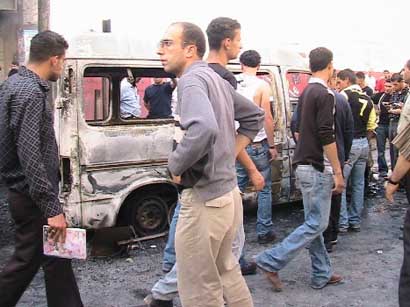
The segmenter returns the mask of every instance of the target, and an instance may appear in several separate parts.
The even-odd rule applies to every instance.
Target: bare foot
[[[277,272],[269,272],[265,271],[265,273],[267,277],[273,285],[274,291],[279,292],[281,292],[283,289],[283,285],[281,281]]]

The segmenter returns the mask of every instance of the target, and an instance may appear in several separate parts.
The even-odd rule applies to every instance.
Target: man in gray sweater
[[[222,306],[225,299],[229,306],[253,306],[250,293],[241,274],[238,262],[232,254],[232,242],[243,217],[240,195],[236,182],[235,157],[254,137],[263,125],[263,111],[241,95],[237,94],[233,88],[210,68],[202,59],[205,52],[205,37],[198,26],[188,23],[183,22],[173,24],[169,27],[159,45],[158,53],[166,71],[180,77],[178,89],[178,105],[181,127],[184,131],[184,135],[177,147],[169,156],[169,169],[175,183],[181,184],[184,188],[181,197],[181,209],[176,234],[176,253],[178,268],[178,281],[180,298],[183,306]],[[234,119],[240,123],[237,136],[235,132]]]

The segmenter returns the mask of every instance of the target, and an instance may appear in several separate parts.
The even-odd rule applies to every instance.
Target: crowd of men
[[[178,99],[175,147],[169,156],[168,167],[172,181],[181,187],[181,194],[171,225],[163,262],[164,277],[155,284],[145,301],[148,306],[173,306],[173,299],[178,294],[183,306],[214,307],[226,306],[253,307],[252,297],[243,275],[254,274],[258,267],[271,283],[275,292],[284,290],[278,273],[301,251],[308,249],[312,263],[311,288],[318,289],[341,282],[344,278],[333,271],[329,255],[338,239],[338,234],[360,231],[364,199],[366,169],[369,163],[369,141],[377,134],[379,176],[386,179],[386,197],[391,201],[402,177],[410,201],[410,180],[406,177],[410,168],[410,105],[407,85],[410,80],[410,60],[406,64],[402,74],[387,74],[376,85],[376,94],[366,83],[365,74],[346,69],[336,72],[333,66],[333,53],[328,49],[320,46],[309,53],[309,65],[312,76],[300,97],[293,119],[296,147],[293,164],[303,199],[305,221],[280,242],[276,242],[272,220],[271,161],[278,157],[274,141],[274,124],[268,83],[256,76],[262,59],[256,50],[247,50],[240,55],[242,73],[236,76],[225,67],[229,61],[237,58],[241,49],[241,27],[238,21],[223,16],[211,21],[206,30],[210,50],[207,59],[203,60],[206,49],[205,35],[197,25],[186,22],[178,22],[170,25],[160,42],[157,52],[166,72],[173,74],[179,79],[166,84],[159,77],[145,94],[144,101],[153,119],[158,91],[169,98],[176,86]],[[0,90],[0,174],[9,189],[10,212],[16,223],[16,239],[15,252],[0,274],[0,306],[15,306],[41,265],[44,269],[48,306],[83,306],[72,269],[70,260],[44,256],[42,250],[42,225],[49,224],[53,240],[64,241],[67,224],[58,197],[58,158],[51,111],[45,100],[49,87],[46,81],[55,81],[61,76],[68,44],[60,34],[47,30],[32,38],[29,63],[2,84]],[[246,259],[243,250],[245,242],[241,193],[246,187],[250,180],[258,192],[257,235],[258,243],[276,243],[258,255],[255,260]],[[404,228],[405,255],[400,280],[400,306],[410,306],[410,214],[408,210]],[[391,166],[390,171],[384,155],[387,138],[390,142]],[[125,80],[124,87],[130,88],[130,80]]]

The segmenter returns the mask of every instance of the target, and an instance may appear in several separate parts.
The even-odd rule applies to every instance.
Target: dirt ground
[[[402,241],[399,240],[400,228],[407,205],[403,192],[397,195],[395,205],[388,205],[382,196],[383,190],[376,190],[371,198],[367,198],[361,233],[351,233],[341,236],[334,252],[330,254],[335,272],[342,274],[345,279],[343,284],[336,286],[329,286],[321,290],[314,290],[309,287],[310,271],[310,261],[307,250],[303,251],[280,273],[285,285],[283,293],[273,292],[271,286],[261,272],[256,275],[245,277],[252,294],[255,306],[261,307],[274,306],[299,306],[303,307],[324,306],[333,307],[356,306],[383,307],[398,306],[397,297],[398,278],[402,259]],[[162,276],[161,266],[162,252],[165,242],[165,238],[144,242],[140,247],[121,257],[91,257],[86,261],[74,261],[75,272],[85,307],[113,307],[138,306],[143,304],[143,299],[149,292],[154,282]],[[0,188],[0,269],[4,266],[7,259],[13,252],[13,224],[9,217],[4,186]],[[303,211],[299,203],[274,208],[273,220],[279,239],[283,238],[303,221]],[[33,306],[37,307],[46,306],[45,291],[42,272],[40,270],[18,304],[19,307]],[[247,214],[245,223],[247,239],[245,247],[248,259],[270,246],[256,243],[255,225],[256,219],[255,214]],[[177,300],[174,305],[181,306]]]

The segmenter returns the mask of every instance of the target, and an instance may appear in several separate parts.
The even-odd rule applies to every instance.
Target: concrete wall
[[[24,38],[23,36],[24,30],[37,28],[37,21],[38,11],[37,0],[18,0],[18,9],[21,10],[21,14],[16,10],[0,10],[0,67],[2,68],[0,72],[0,82],[2,82],[7,76],[12,60],[19,60],[21,63],[24,56]]]
[[[0,73],[0,82],[2,82],[7,76],[11,63],[17,55],[17,34],[18,24],[17,11],[0,11],[0,66],[2,69]]]

